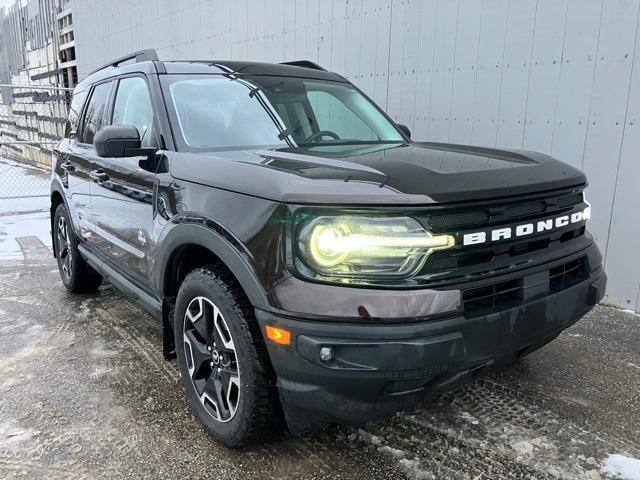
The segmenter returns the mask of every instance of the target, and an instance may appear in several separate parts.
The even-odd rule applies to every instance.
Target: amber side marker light
[[[283,345],[287,346],[291,344],[291,334],[289,331],[282,328],[267,325],[266,330],[267,338],[276,344]]]

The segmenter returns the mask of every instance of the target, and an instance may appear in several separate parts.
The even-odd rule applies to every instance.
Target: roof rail
[[[159,59],[155,50],[153,49],[146,49],[138,51],[132,53],[116,59],[98,68],[90,73],[90,75],[106,68],[111,67],[116,67],[120,64],[128,60],[134,60],[134,64],[135,63],[146,61],[158,61]]]
[[[307,60],[300,60],[296,61],[280,62],[280,64],[300,67],[313,69],[318,70],[327,71],[326,69],[314,62]]]

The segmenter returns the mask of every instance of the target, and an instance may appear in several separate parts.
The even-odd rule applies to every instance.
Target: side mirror
[[[139,151],[141,144],[140,136],[137,127],[130,125],[108,125],[101,128],[96,134],[94,138],[94,146],[99,157],[105,157],[109,158],[116,157],[125,157],[139,155]],[[137,149],[138,152],[128,152],[133,149]]]
[[[396,123],[397,128],[409,139],[411,139],[411,132],[409,128],[406,125],[402,124]]]

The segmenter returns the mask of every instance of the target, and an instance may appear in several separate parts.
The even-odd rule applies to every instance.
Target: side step
[[[83,258],[97,271],[106,279],[110,281],[113,285],[135,301],[142,307],[160,319],[162,312],[162,305],[161,301],[136,285],[97,256],[88,249],[84,245],[80,244],[78,248]]]

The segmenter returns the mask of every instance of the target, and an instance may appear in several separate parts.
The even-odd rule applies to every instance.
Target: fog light
[[[334,352],[332,347],[328,346],[323,346],[325,347],[321,347],[319,355],[321,360],[321,361],[326,362],[333,360],[334,356]]]

